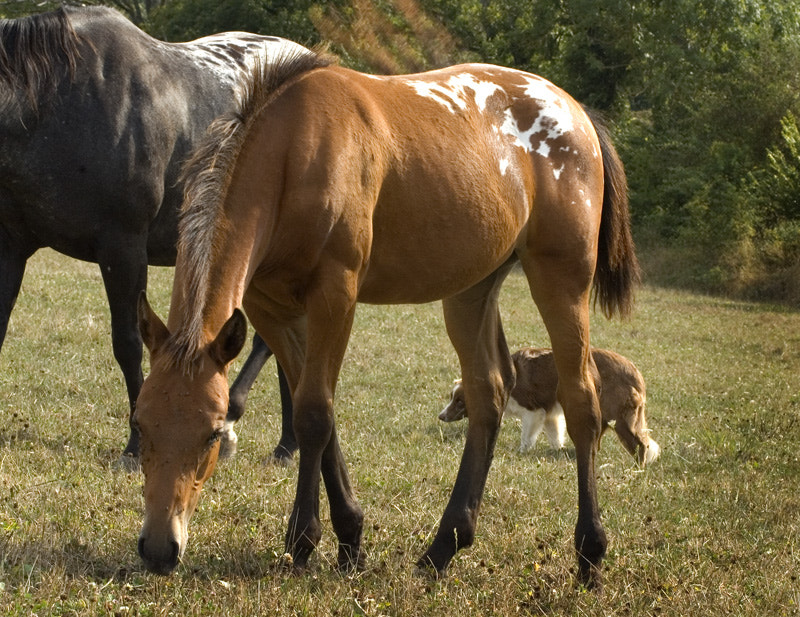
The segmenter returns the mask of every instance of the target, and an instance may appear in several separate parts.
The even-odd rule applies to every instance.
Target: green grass
[[[0,615],[254,615],[258,614],[335,615],[800,615],[800,535],[800,314],[776,308],[650,288],[640,291],[637,312],[628,323],[593,317],[593,343],[619,351],[637,363],[648,383],[649,422],[663,451],[657,464],[640,471],[611,434],[603,440],[598,469],[601,507],[610,542],[602,596],[574,588],[572,534],[576,513],[575,468],[570,452],[554,454],[541,442],[531,455],[517,454],[518,426],[506,421],[489,478],[475,545],[456,556],[445,579],[438,581],[414,573],[413,564],[431,538],[450,492],[463,443],[465,424],[444,425],[436,420],[458,366],[444,331],[439,306],[361,307],[336,396],[340,438],[366,518],[367,571],[344,577],[335,571],[336,546],[323,500],[324,537],[305,577],[288,576],[277,567],[294,492],[294,470],[264,464],[279,434],[279,402],[273,364],[261,375],[239,428],[240,455],[216,469],[190,527],[190,541],[183,563],[171,578],[145,573],[134,549],[142,518],[141,477],[112,470],[126,438],[126,399],[122,378],[111,354],[108,313],[97,268],[44,251],[32,259],[0,358]],[[520,273],[514,272],[505,286],[502,307],[510,347],[548,344]],[[172,272],[153,270],[150,297],[162,317],[166,314]]]

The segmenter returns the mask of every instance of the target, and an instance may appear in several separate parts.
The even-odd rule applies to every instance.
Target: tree
[[[308,12],[314,0],[170,0],[152,12],[146,27],[149,32],[158,38],[170,41],[184,41],[219,32],[238,30],[285,37],[303,44],[312,44],[319,41],[319,36],[309,18]]]
[[[169,0],[83,0],[82,5],[105,5],[114,7],[126,14],[134,23],[141,26],[148,18],[151,12],[164,4]],[[15,18],[37,13],[54,10],[63,5],[64,1],[54,0],[7,0],[0,3],[0,16],[7,18]]]

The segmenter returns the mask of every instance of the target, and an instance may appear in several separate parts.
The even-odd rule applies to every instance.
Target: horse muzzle
[[[138,541],[138,552],[147,570],[153,573],[161,575],[168,575],[172,573],[180,562],[187,543],[187,535],[179,522],[175,522],[167,533],[155,533],[148,531],[147,526],[143,528]]]

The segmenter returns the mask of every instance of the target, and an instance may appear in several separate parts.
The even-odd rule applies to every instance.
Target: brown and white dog
[[[599,375],[597,385],[602,417],[602,430],[612,427],[625,448],[643,465],[654,461],[659,455],[660,447],[649,435],[645,414],[646,389],[642,374],[628,359],[612,351],[593,348],[592,353]],[[532,448],[543,429],[550,444],[555,449],[563,448],[566,440],[566,425],[563,411],[556,397],[558,378],[551,349],[522,348],[512,356],[516,372],[516,382],[503,413],[522,420],[520,452],[525,452]],[[462,419],[467,413],[462,385],[459,379],[453,389],[450,402],[439,414],[439,419],[446,422]]]

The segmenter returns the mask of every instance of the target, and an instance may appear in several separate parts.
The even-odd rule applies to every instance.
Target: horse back
[[[579,105],[559,89],[543,79],[517,71],[484,65],[464,65],[417,75],[379,77],[360,74],[338,66],[313,70],[286,88],[269,107],[271,130],[262,130],[263,135],[279,135],[271,149],[285,151],[289,169],[280,182],[286,182],[282,208],[318,208],[310,202],[321,195],[329,220],[339,221],[362,247],[369,265],[358,297],[362,302],[428,302],[461,291],[493,272],[527,241],[525,230],[540,204],[539,195],[558,192],[558,198],[541,204],[541,208],[563,207],[577,209],[576,220],[585,217],[587,195],[579,197],[580,186],[602,184],[600,153],[591,124]],[[557,185],[560,179],[565,184],[588,160],[593,162],[586,181],[566,195]],[[598,223],[602,197],[593,202]],[[320,229],[319,241],[328,238],[329,229]],[[309,220],[311,210],[292,219]],[[279,232],[272,235],[280,245]],[[279,165],[280,155],[271,164]]]
[[[138,245],[146,243],[150,263],[165,265],[174,264],[178,210],[183,196],[178,180],[180,167],[213,118],[235,106],[234,85],[246,67],[248,56],[263,52],[268,37],[236,33],[184,44],[163,43],[144,33],[116,11],[105,7],[64,8],[54,13],[37,15],[7,24],[10,29],[24,29],[30,37],[8,37],[2,41],[7,57],[10,53],[26,76],[45,76],[32,85],[30,77],[0,81],[5,106],[0,123],[0,221],[31,250],[46,245],[74,257],[96,262],[103,242],[115,250],[136,236]],[[38,60],[50,68],[26,66]],[[43,56],[42,49],[55,50]]]

